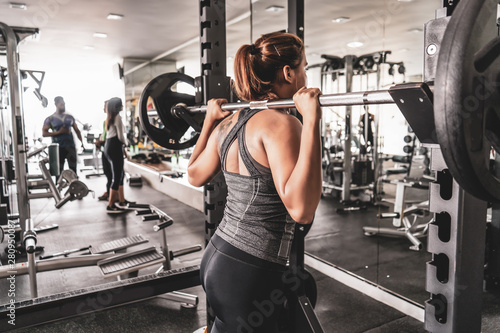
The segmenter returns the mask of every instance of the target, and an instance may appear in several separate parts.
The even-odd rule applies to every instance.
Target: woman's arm
[[[321,111],[318,99],[320,93],[319,89],[309,89],[301,88],[294,97],[294,101],[298,110],[303,116],[303,126],[297,119],[290,117],[283,117],[279,124],[274,125],[268,136],[263,139],[264,145],[276,188],[284,204],[291,216],[296,222],[304,224],[311,223],[321,197],[322,185],[321,152],[320,127]]]
[[[232,113],[228,111],[223,111],[220,107],[220,105],[227,102],[225,99],[213,99],[208,102],[207,112],[200,135],[194,149],[188,164],[188,181],[194,186],[201,186],[211,181],[220,171],[220,157],[217,148],[216,135],[213,133],[218,121],[226,117]]]

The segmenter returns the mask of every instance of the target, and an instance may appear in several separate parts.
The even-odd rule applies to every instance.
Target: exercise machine
[[[396,181],[396,197],[394,203],[394,211],[390,213],[382,213],[378,214],[378,219],[392,219],[392,224],[394,228],[365,226],[363,228],[364,234],[367,236],[381,235],[407,237],[413,245],[409,247],[411,250],[418,251],[422,250],[423,246],[421,242],[418,238],[426,236],[429,228],[429,223],[433,223],[433,219],[429,217],[426,222],[421,223],[421,219],[429,216],[429,201],[414,201],[408,200],[405,196],[408,189],[428,191],[429,187],[428,181],[425,183],[413,181]]]
[[[89,266],[97,266],[104,277],[122,279],[122,277],[137,277],[139,270],[155,265],[161,264],[154,274],[160,275],[172,269],[171,261],[175,258],[202,250],[202,245],[197,245],[176,251],[170,251],[168,247],[166,228],[173,225],[173,219],[164,212],[153,206],[147,205],[148,211],[153,212],[158,223],[152,227],[157,232],[161,232],[161,253],[154,247],[149,247],[126,253],[116,253],[131,247],[147,243],[147,239],[140,234],[111,241],[97,245],[84,247],[41,256],[36,261],[35,256],[37,240],[37,234],[32,221],[28,219],[23,236],[23,241],[28,257],[28,262],[17,263],[11,267],[0,267],[0,278],[10,277],[12,271],[16,271],[16,276],[29,273],[31,297],[34,298],[38,297],[38,291],[36,274],[41,272]],[[173,291],[171,293],[161,296],[166,299],[182,302],[184,307],[195,307],[198,303],[198,296]],[[0,236],[10,231],[1,229]],[[79,253],[78,257],[71,255]],[[136,207],[146,207],[140,205]],[[144,278],[153,278],[149,276]]]
[[[409,154],[406,156],[396,156],[396,160],[407,162],[407,167],[392,172],[397,173],[401,171],[407,174],[403,179],[398,179],[388,180],[387,177],[391,172],[380,178],[379,182],[387,184],[392,184],[396,186],[395,199],[392,201],[385,199],[378,203],[381,205],[389,201],[393,206],[393,211],[389,213],[378,213],[378,224],[384,219],[388,219],[392,220],[392,227],[370,226],[364,226],[363,231],[366,236],[382,235],[389,236],[406,237],[412,244],[409,249],[416,251],[423,250],[423,243],[418,239],[427,236],[429,225],[434,221],[429,211],[429,185],[435,178],[429,174],[429,159],[427,155],[427,149],[423,147],[419,148],[416,147],[416,137],[412,138],[408,134],[404,139],[407,144],[413,142],[412,146],[406,145],[404,151]]]
[[[39,148],[27,154],[28,159],[41,154],[48,150],[47,156],[41,158],[38,163],[39,170],[41,171],[41,175],[27,175],[28,179],[28,199],[49,198],[54,198],[56,208],[60,208],[68,202],[81,199],[88,195],[90,191],[86,185],[78,179],[77,175],[71,170],[64,170],[58,177],[57,186],[54,182],[52,176],[59,174],[59,167],[58,144],[53,144]],[[63,196],[61,192],[64,188],[68,188]],[[36,191],[37,190],[44,190],[44,192]]]
[[[358,137],[353,135],[353,105],[346,105],[343,116],[331,108],[327,108],[333,112],[324,114],[322,125],[324,151],[324,174],[323,195],[337,190],[341,200],[346,206],[357,207],[351,200],[351,192],[363,192],[367,190],[373,191],[373,198],[378,197],[379,189],[373,181],[378,178],[381,168],[381,163],[379,155],[379,140],[378,133],[379,123],[378,110],[373,114],[369,112],[368,105],[364,105],[360,112],[360,124],[364,130],[360,132]],[[310,67],[321,67],[321,92],[334,91],[338,93],[342,90],[348,93],[353,91],[354,82],[358,81],[362,90],[364,85],[369,90],[371,76],[375,75],[375,87],[379,90],[382,69],[388,65],[392,68],[397,64],[386,60],[392,51],[380,51],[359,56],[349,55],[342,57],[330,55],[322,55],[325,63],[309,66]],[[344,140],[340,136],[341,129],[332,129],[330,116],[336,114],[344,124]],[[397,63],[398,71],[403,74],[405,70],[403,63]],[[353,156],[353,147],[356,152]]]

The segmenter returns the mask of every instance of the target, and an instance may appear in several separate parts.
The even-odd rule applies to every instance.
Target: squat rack
[[[19,67],[19,63],[18,44],[27,37],[38,33],[38,28],[14,28],[0,22],[0,50],[4,49],[6,51],[7,65],[7,71],[9,94],[9,99],[11,111],[13,135],[13,149],[17,194],[17,205],[20,223],[23,229],[25,228],[24,224],[30,217],[30,209],[28,197],[27,174],[25,166],[27,162],[27,148],[25,139],[24,124],[24,113],[22,101],[21,73]]]

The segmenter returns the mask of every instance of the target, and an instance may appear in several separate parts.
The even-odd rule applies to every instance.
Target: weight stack
[[[10,209],[9,197],[9,189],[7,180],[3,177],[0,177],[0,203],[2,204],[6,204]],[[9,208],[8,211],[10,214],[10,210]]]
[[[6,178],[8,182],[10,182],[15,179],[15,172],[12,158],[8,158],[6,159],[5,160],[5,169],[6,167],[5,173],[2,169],[2,163],[0,163],[0,175],[4,175],[6,177],[1,177],[4,179]]]
[[[8,213],[9,215],[8,205],[6,204],[0,204],[0,225],[8,225]]]
[[[374,181],[374,174],[372,165],[372,161],[354,161],[352,179],[352,183],[359,186],[364,186],[369,184]]]
[[[342,173],[343,165],[343,161],[333,160],[327,165],[325,170],[324,171],[324,179],[336,186],[342,186],[343,182],[343,171]],[[339,168],[340,171],[335,171],[336,168]]]

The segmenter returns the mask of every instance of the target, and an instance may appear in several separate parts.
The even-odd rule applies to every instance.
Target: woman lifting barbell
[[[303,125],[294,117],[285,112],[276,109],[258,110],[242,109],[232,114],[219,108],[227,100],[217,99],[209,101],[207,113],[200,136],[188,165],[189,182],[197,187],[206,184],[222,169],[228,188],[228,196],[223,219],[207,247],[201,263],[201,280],[207,295],[207,300],[217,316],[211,332],[244,332],[250,329],[254,332],[279,332],[279,311],[284,301],[283,275],[289,255],[296,221],[302,224],[311,224],[322,191],[320,128],[321,110],[318,99],[321,91],[305,87],[307,79],[305,68],[307,64],[302,41],[294,35],[285,33],[271,33],[261,37],[252,45],[242,45],[235,55],[235,88],[240,99],[248,101],[273,100],[293,97],[296,107],[303,117]]]

